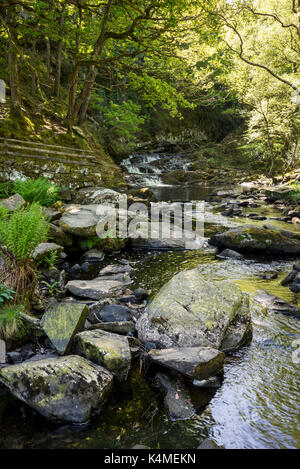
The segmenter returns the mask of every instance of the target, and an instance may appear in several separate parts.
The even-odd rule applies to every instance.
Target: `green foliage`
[[[110,135],[117,138],[123,138],[127,141],[135,140],[135,134],[140,130],[140,126],[144,123],[144,118],[139,115],[141,108],[139,105],[130,100],[127,101],[120,104],[111,101],[109,105],[103,109],[104,120],[107,127]]]
[[[4,284],[0,284],[0,305],[2,305],[7,302],[13,299],[14,296],[13,296],[15,292],[14,291],[12,288],[8,287]]]
[[[4,199],[10,197],[13,193],[12,186],[12,182],[3,182],[5,183],[0,183],[0,199]]]
[[[0,338],[6,340],[14,339],[16,340],[21,338],[25,334],[25,329],[22,318],[21,313],[24,309],[24,306],[20,305],[16,306],[17,305],[5,305],[0,307]]]
[[[291,185],[292,191],[291,189],[290,198],[295,202],[296,202],[300,201],[300,184],[298,183],[294,183],[296,184]]]
[[[48,266],[51,269],[58,263],[59,259],[59,257],[57,251],[51,251],[48,256],[44,259],[43,260]]]
[[[26,201],[30,203],[37,202],[41,205],[48,206],[54,203],[59,200],[59,193],[60,189],[56,185],[51,183],[47,179],[41,178],[36,179],[18,180],[14,182],[13,187],[13,192],[21,195],[24,199]]]
[[[39,205],[35,203],[25,208],[21,208],[14,211],[8,219],[0,219],[0,241],[13,256],[18,261],[24,261],[32,258],[33,253],[38,244],[39,244],[47,239],[49,228],[49,222],[44,217]]]

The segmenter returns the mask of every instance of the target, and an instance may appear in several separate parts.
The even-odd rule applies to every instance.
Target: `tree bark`
[[[9,42],[8,59],[9,71],[10,83],[11,103],[11,107],[13,112],[18,115],[21,115],[21,95],[20,86],[18,64],[17,47],[17,34],[16,30],[17,26],[16,18],[15,9],[10,9],[8,14],[9,32]]]
[[[47,68],[46,81],[48,89],[47,90],[47,95],[50,95],[51,93],[50,81],[51,75],[51,47],[49,38],[47,36],[46,41],[46,60]]]
[[[72,115],[72,122],[76,124],[79,120],[79,112],[80,114],[80,122],[82,123],[85,119],[86,113],[89,103],[92,90],[97,74],[97,67],[94,65],[90,65],[87,76],[86,78],[81,92],[73,104],[73,109],[70,114]],[[108,0],[106,8],[101,27],[101,31],[93,51],[92,58],[97,59],[101,55],[105,42],[105,34],[111,7],[114,0]],[[72,92],[75,97],[76,95],[76,89],[74,95],[74,88]]]
[[[61,73],[62,57],[62,53],[63,43],[62,38],[60,38],[57,44],[56,66],[55,82],[54,87],[54,94],[56,98],[59,98],[60,92]],[[60,24],[60,30],[62,29],[64,18],[63,19],[63,14],[61,12],[59,24]]]

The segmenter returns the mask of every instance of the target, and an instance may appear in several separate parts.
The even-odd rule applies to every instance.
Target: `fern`
[[[32,258],[32,255],[37,245],[46,240],[49,229],[49,224],[44,217],[38,204],[35,203],[27,207],[16,210],[9,218],[5,217],[0,219],[0,240],[7,250],[11,252],[17,261],[21,261]]]
[[[13,294],[15,293],[13,289],[3,284],[0,284],[0,305],[2,305],[6,302],[13,299]]]
[[[24,326],[22,318],[21,313],[25,308],[21,305],[17,306],[11,305],[5,305],[0,308],[0,338],[6,340],[13,339],[17,339],[21,337],[25,332]]]
[[[41,178],[35,179],[37,180],[32,179],[20,180],[15,181],[13,185],[13,192],[21,195],[24,199],[26,201],[30,203],[37,202],[42,205],[48,206],[54,203],[59,200],[59,196],[60,188],[54,184],[50,183],[47,179]]]

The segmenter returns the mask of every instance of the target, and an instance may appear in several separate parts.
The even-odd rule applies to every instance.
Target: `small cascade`
[[[152,187],[157,186],[168,186],[163,181],[162,174],[181,169],[181,170],[185,168],[187,164],[182,155],[178,154],[164,153],[154,153],[138,154],[133,154],[121,162],[121,168],[123,169],[125,178],[130,185],[139,187],[150,186]]]

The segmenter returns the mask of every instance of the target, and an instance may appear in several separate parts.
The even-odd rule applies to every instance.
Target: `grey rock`
[[[251,319],[249,301],[249,297],[241,291],[239,287],[228,281],[213,282],[205,279],[197,268],[189,271],[183,271],[173,277],[168,283],[163,286],[138,320],[136,325],[139,339],[145,342],[155,342],[159,348],[188,347],[199,346],[210,347],[223,350],[229,348],[234,349],[246,342],[249,338],[251,330]]]
[[[133,315],[131,310],[125,306],[116,304],[111,304],[103,307],[98,315],[100,321],[107,322],[125,321],[129,321],[132,319]]]
[[[33,255],[33,259],[37,262],[38,262],[44,259],[50,255],[51,253],[55,252],[58,254],[62,252],[64,248],[62,246],[58,245],[55,243],[50,243],[46,242],[44,243],[40,243],[36,248],[34,251]]]
[[[241,254],[237,252],[230,249],[225,249],[217,255],[216,256],[217,258],[222,259],[228,259],[239,260],[243,260],[244,258],[245,257]]]
[[[13,195],[7,199],[0,201],[0,205],[4,206],[6,208],[10,211],[12,212],[16,210],[25,206],[27,204],[26,203],[22,196],[18,194],[15,194]]]
[[[127,338],[120,335],[114,334],[105,331],[99,330],[86,331],[79,334],[75,337],[74,344],[74,352],[82,356],[95,363],[103,366],[109,370],[113,374],[116,381],[121,382],[126,381],[131,364],[131,354]]]
[[[282,299],[271,294],[263,290],[259,290],[256,294],[254,298],[255,301],[263,306],[271,313],[279,314],[283,314],[288,316],[292,316],[300,318],[300,308],[287,302]]]
[[[98,365],[94,364],[79,356],[67,356],[67,357],[44,359],[5,367],[0,370],[0,381],[9,388],[13,395],[27,404],[43,416],[51,420],[73,423],[86,423],[93,414],[99,413],[111,390],[113,378],[110,372]]]
[[[165,373],[158,373],[156,376],[156,380],[161,388],[165,394],[164,402],[167,410],[168,411],[168,415],[171,421],[186,420],[191,419],[196,413],[195,409],[193,405],[189,394],[183,382],[177,378],[171,377]]]
[[[151,350],[148,355],[151,361],[161,366],[168,368],[173,371],[177,372],[191,379],[203,380],[215,375],[223,370],[225,354],[218,350],[207,347],[184,347],[182,348],[178,348],[158,350]]]
[[[120,295],[124,291],[126,287],[123,282],[116,280],[112,280],[99,277],[93,280],[85,280],[87,281],[75,280],[69,281],[65,287],[74,295],[78,297],[87,298],[95,300],[99,300],[104,298],[108,298]]]
[[[251,252],[258,252],[284,254],[291,255],[300,253],[300,233],[297,233],[285,230],[280,230],[270,225],[266,226],[261,226],[248,225],[231,229],[225,232],[214,235],[210,238],[210,243],[218,247]]]

